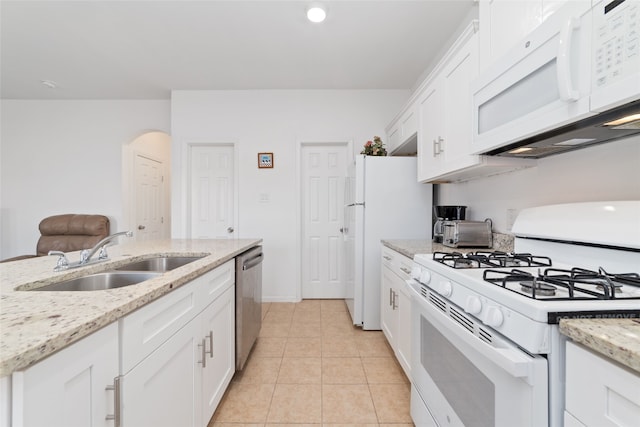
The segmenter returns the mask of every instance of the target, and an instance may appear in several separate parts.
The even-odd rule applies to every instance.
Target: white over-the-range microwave
[[[473,99],[473,151],[478,154],[537,158],[640,133],[640,0],[582,0],[568,2],[482,74],[472,85]]]

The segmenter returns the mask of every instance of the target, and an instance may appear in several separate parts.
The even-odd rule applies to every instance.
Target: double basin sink
[[[33,291],[87,291],[102,290],[118,288],[135,284],[154,278],[164,273],[198,260],[202,258],[201,256],[159,256],[129,263],[112,270],[80,277],[61,282],[56,283],[33,289]]]

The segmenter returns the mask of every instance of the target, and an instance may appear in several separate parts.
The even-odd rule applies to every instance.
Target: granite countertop
[[[640,321],[636,319],[561,319],[560,324],[560,332],[578,343],[628,367],[640,375]]]
[[[56,262],[56,257],[40,257],[0,264],[0,377],[24,369],[60,349],[99,329],[233,258],[244,251],[261,243],[262,239],[208,240],[167,240],[122,244],[109,247],[110,260],[88,266],[60,272],[52,272]],[[203,258],[139,284],[109,290],[70,292],[24,291],[60,281],[116,268],[129,262],[159,255],[203,256]],[[79,260],[79,252],[71,252],[68,257],[70,262]]]
[[[450,247],[424,239],[395,239],[381,240],[382,244],[410,258],[417,254],[440,252],[459,252],[464,253],[481,250],[493,250],[507,252],[513,252],[513,235],[498,233],[493,233],[493,244],[492,248],[454,248]]]

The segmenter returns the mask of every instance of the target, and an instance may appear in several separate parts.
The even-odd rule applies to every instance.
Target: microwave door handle
[[[570,64],[571,60],[570,56],[571,52],[572,38],[574,30],[580,27],[580,21],[577,17],[572,17],[567,20],[560,33],[557,60],[557,75],[558,87],[561,100],[567,102],[577,101],[579,98],[579,92],[573,88],[571,73],[571,68]]]

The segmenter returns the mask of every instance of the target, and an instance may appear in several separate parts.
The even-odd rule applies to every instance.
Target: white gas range
[[[467,254],[435,253],[415,256],[411,282],[413,327],[412,370],[412,415],[417,426],[563,426],[565,338],[559,333],[558,324],[561,318],[606,317],[640,317],[640,201],[556,205],[522,210],[513,228],[515,236],[514,254],[479,252]]]

